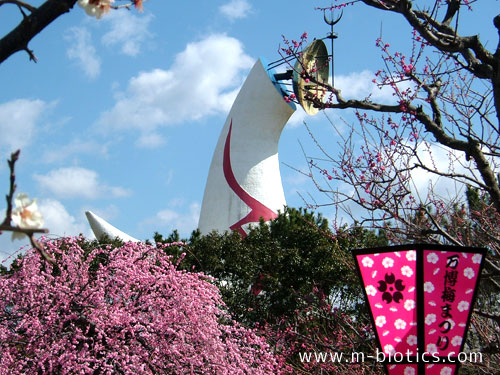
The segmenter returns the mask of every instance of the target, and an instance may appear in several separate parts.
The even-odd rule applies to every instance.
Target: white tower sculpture
[[[215,230],[221,232],[229,230],[237,230],[242,236],[246,236],[249,225],[258,223],[261,217],[266,221],[276,218],[278,213],[286,204],[279,168],[278,145],[283,128],[296,109],[295,104],[284,100],[285,90],[277,80],[291,79],[293,83],[293,90],[297,100],[307,113],[312,115],[318,112],[310,98],[321,99],[324,92],[322,83],[328,82],[329,59],[326,47],[323,41],[315,39],[302,53],[300,61],[296,62],[294,68],[283,74],[276,75],[259,60],[254,65],[235,100],[219,137],[213,156],[205,189],[199,221],[199,229],[203,235]],[[90,212],[86,214],[95,236],[100,239],[104,233],[113,238],[118,237],[125,241],[138,241]],[[289,58],[282,61],[289,63]]]
[[[273,219],[286,203],[281,181],[278,157],[278,144],[281,133],[286,123],[295,110],[295,104],[285,102],[281,89],[277,83],[273,82],[274,77],[267,72],[261,60],[258,60],[247,77],[230,111],[219,138],[212,160],[206,185],[199,221],[199,228],[203,235],[211,231],[236,230],[245,235],[245,228],[251,223],[258,223],[260,216],[265,220]]]

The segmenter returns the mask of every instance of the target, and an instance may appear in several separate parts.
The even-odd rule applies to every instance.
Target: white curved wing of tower
[[[262,60],[258,60],[249,74],[234,102],[221,133],[213,156],[205,189],[198,227],[203,235],[213,230],[222,232],[230,229],[237,230],[244,236],[248,225],[258,222],[261,216],[266,220],[274,219],[286,204],[279,168],[278,145],[281,133],[286,123],[295,110],[295,104],[285,102],[279,84],[274,83],[274,77],[267,72]]]
[[[90,211],[86,211],[85,213],[92,230],[94,234],[97,239],[101,239],[105,235],[112,239],[117,238],[125,242],[140,242],[140,241],[132,237],[113,226],[97,215]]]

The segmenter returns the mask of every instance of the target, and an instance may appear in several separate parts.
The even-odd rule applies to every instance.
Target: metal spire
[[[342,17],[343,15],[343,9],[341,12],[340,16],[335,19],[333,17],[334,9],[333,2],[332,5],[330,9],[330,17],[332,18],[327,18],[326,11],[326,9],[324,9],[324,22],[331,26],[331,30],[330,32],[326,38],[330,39],[331,41],[331,63],[332,87],[334,87],[334,41],[338,36],[338,34],[334,33],[334,25],[338,23]]]

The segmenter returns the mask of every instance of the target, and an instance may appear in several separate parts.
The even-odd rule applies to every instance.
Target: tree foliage
[[[370,359],[371,354],[376,352],[374,337],[374,333],[366,319],[354,319],[353,315],[324,303],[321,299],[315,298],[306,306],[294,311],[293,315],[280,317],[277,321],[272,324],[266,322],[258,327],[276,353],[284,374],[295,374],[300,373],[313,375],[332,374],[348,374],[352,375],[373,374],[382,374],[383,370],[381,365]],[[353,353],[360,353],[360,357],[353,355]]]
[[[168,253],[178,257],[180,252],[187,253],[180,266],[186,269],[196,269],[214,277],[224,299],[233,315],[247,324],[266,321],[271,322],[285,315],[292,316],[296,309],[302,309],[317,298],[326,303],[342,306],[351,311],[357,310],[361,294],[361,289],[356,275],[350,249],[386,244],[385,238],[370,231],[359,228],[347,229],[338,233],[332,233],[327,221],[320,215],[297,209],[288,208],[270,223],[263,223],[252,229],[244,239],[236,232],[220,234],[215,232],[202,237],[196,232],[184,247],[167,247]],[[157,233],[154,240],[161,243],[175,242],[180,239],[174,234],[165,239]]]

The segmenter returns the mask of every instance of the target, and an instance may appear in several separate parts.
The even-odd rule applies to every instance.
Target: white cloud
[[[70,44],[67,53],[68,57],[76,62],[88,77],[92,78],[96,78],[100,73],[101,62],[96,53],[96,48],[92,45],[91,34],[85,27],[75,27],[68,28],[65,38]]]
[[[56,147],[51,146],[47,146],[46,150],[42,154],[41,158],[44,162],[49,163],[67,161],[74,156],[80,154],[98,155],[101,157],[107,157],[108,148],[106,144],[104,144],[92,141],[83,141],[80,139],[76,139],[68,144],[60,145]]]
[[[288,128],[296,128],[303,124],[306,120],[310,119],[311,116],[308,115],[300,105],[297,105],[296,111],[294,112],[288,122],[287,121]]]
[[[88,238],[91,234],[90,227],[86,224],[85,217],[82,212],[80,220],[76,220],[74,216],[70,215],[62,203],[53,199],[44,199],[39,201],[39,210],[42,214],[44,218],[44,228],[49,229],[49,235],[64,236],[75,236],[81,234],[85,234]]]
[[[101,40],[104,45],[109,46],[118,45],[122,53],[131,56],[135,56],[141,52],[141,49],[146,41],[152,37],[151,33],[148,29],[149,24],[153,17],[151,14],[138,16],[129,11],[117,11],[113,12],[109,12],[108,16],[102,19],[110,24],[110,30],[105,34],[103,36]]]
[[[159,147],[165,145],[166,142],[164,138],[159,134],[155,132],[152,132],[148,134],[142,134],[136,142],[136,146],[143,148],[150,148],[150,149]]]
[[[164,229],[166,234],[168,234],[175,229],[177,229],[181,235],[187,236],[198,227],[198,223],[201,206],[197,201],[190,204],[188,212],[182,212],[170,208],[159,211],[154,217],[147,220],[150,225],[160,226],[159,231]]]
[[[228,111],[237,93],[238,88],[243,79],[243,73],[252,66],[254,60],[244,53],[242,44],[236,39],[220,34],[211,35],[200,41],[188,44],[184,50],[176,56],[173,65],[167,70],[157,69],[147,72],[142,72],[130,80],[127,91],[118,96],[117,102],[112,109],[102,114],[98,122],[99,126],[112,130],[132,129],[140,131],[144,138],[139,143],[146,144],[151,142],[151,136],[157,127],[181,123],[187,120],[196,120],[208,115]]]
[[[219,11],[231,20],[244,18],[248,16],[252,9],[252,7],[247,0],[231,0],[230,2],[223,5],[219,7]]]
[[[474,168],[471,163],[466,161],[464,153],[451,150],[435,143],[430,143],[427,147],[424,143],[420,143],[417,149],[418,156],[422,164],[428,168],[436,170],[442,173],[454,173],[462,175],[473,176],[471,172]],[[447,177],[440,176],[420,168],[411,171],[412,183],[412,191],[414,195],[419,197],[422,201],[426,201],[429,193],[447,200],[450,199],[463,199],[465,192],[465,186]],[[414,163],[418,162],[415,158]]]
[[[121,187],[114,187],[108,186],[100,182],[98,174],[94,171],[79,167],[68,167],[52,170],[45,175],[34,174],[34,178],[40,185],[43,189],[47,190],[58,197],[65,198],[82,197],[90,199],[106,196],[117,197],[121,197],[130,195],[130,191]]]
[[[370,96],[370,99],[374,100],[394,102],[396,97],[392,95],[394,90],[387,86],[385,86],[380,89],[376,84],[372,82],[375,77],[374,73],[367,70],[360,72],[354,72],[347,75],[335,76],[335,87],[341,90],[342,96],[347,99],[363,99]],[[406,88],[402,82],[400,85],[402,89]]]
[[[24,148],[32,142],[37,130],[43,112],[47,110],[50,105],[40,100],[17,99],[0,104],[0,149],[10,152]]]

